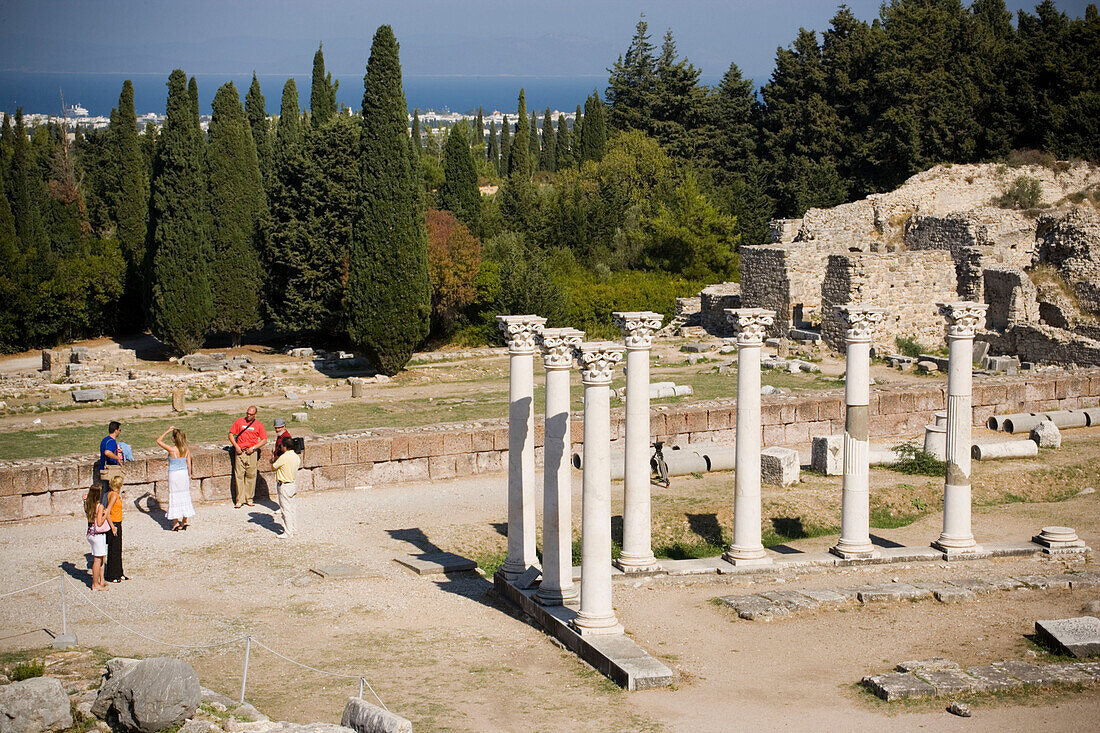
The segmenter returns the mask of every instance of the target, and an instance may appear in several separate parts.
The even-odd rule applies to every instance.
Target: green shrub
[[[611,316],[613,311],[638,311],[649,310],[663,314],[666,324],[674,312],[676,298],[690,296],[698,292],[704,284],[665,272],[632,271],[606,272],[599,273],[579,272],[562,274],[557,280],[568,296],[568,311],[565,324],[584,330],[588,339],[619,338],[620,333]]]
[[[45,666],[43,661],[38,659],[33,659],[16,664],[12,671],[10,676],[12,681],[20,681],[32,678],[43,676]]]
[[[904,337],[897,337],[895,340],[896,347],[902,355],[913,358],[918,358],[920,354],[928,352],[927,347],[912,339]]]
[[[1021,175],[1015,179],[1002,196],[996,199],[994,203],[1000,208],[1017,209],[1034,209],[1039,205],[1042,191],[1040,180],[1025,175]]]
[[[901,456],[890,468],[895,471],[907,474],[917,474],[933,476],[946,476],[946,464],[911,441],[894,446],[894,450]]]

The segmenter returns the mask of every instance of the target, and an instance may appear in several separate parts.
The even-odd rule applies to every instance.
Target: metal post
[[[359,690],[358,699],[362,699],[363,695],[365,680],[362,676],[359,679]]]
[[[67,609],[66,584],[64,570],[59,575],[61,587],[61,602],[62,630],[61,634],[54,637],[52,644],[53,648],[64,649],[75,645],[77,640],[75,634],[68,633],[67,628]]]
[[[248,670],[250,652],[251,638],[250,636],[246,636],[246,645],[240,697],[239,703],[244,705],[245,699]]]

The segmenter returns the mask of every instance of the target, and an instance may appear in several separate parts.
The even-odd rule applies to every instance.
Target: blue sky
[[[254,69],[263,74],[308,73],[316,44],[323,40],[329,69],[339,75],[362,73],[369,51],[370,39],[379,24],[390,23],[402,45],[402,61],[405,75],[553,75],[606,77],[606,69],[628,45],[640,13],[645,12],[656,44],[670,27],[681,51],[709,77],[721,76],[732,61],[760,84],[771,73],[776,47],[791,44],[800,26],[818,30],[826,28],[839,3],[819,0],[667,0],[661,3],[626,0],[479,0],[267,0],[0,0],[0,69],[22,71],[164,73],[179,66],[191,73],[246,73]],[[862,20],[876,17],[881,0],[850,0],[849,5]],[[1071,16],[1083,16],[1086,1],[1060,0],[1055,5]],[[1036,2],[1007,1],[1009,9],[1033,9]]]

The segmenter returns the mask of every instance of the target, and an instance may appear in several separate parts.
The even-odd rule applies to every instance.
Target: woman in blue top
[[[186,530],[188,526],[187,519],[195,514],[191,498],[190,479],[192,472],[192,465],[187,438],[184,432],[170,426],[157,440],[158,445],[167,451],[169,455],[168,479],[169,483],[169,506],[166,518],[173,520],[172,531]],[[163,439],[171,432],[174,445],[167,444]]]

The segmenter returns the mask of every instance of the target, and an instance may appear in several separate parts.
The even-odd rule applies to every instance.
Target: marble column
[[[582,569],[580,607],[577,618],[571,622],[581,635],[623,633],[612,606],[610,435],[610,387],[615,365],[622,360],[623,346],[610,342],[587,342],[579,345],[575,353],[580,363],[584,395],[584,449],[582,507]]]
[[[767,328],[774,323],[774,311],[757,308],[726,309],[727,319],[735,327],[738,352],[738,376],[736,418],[734,533],[733,543],[722,558],[736,565],[768,564],[772,561],[766,554],[761,541],[761,451],[762,437],[760,379],[760,354]]]
[[[582,341],[585,332],[570,328],[544,328],[538,339],[541,347],[546,376],[543,505],[543,571],[541,584],[534,598],[540,603],[549,606],[576,603],[578,592],[572,578],[572,487],[570,453],[571,446],[570,415],[570,374],[574,359],[574,350]]]
[[[868,305],[848,305],[837,308],[837,313],[846,322],[846,361],[845,394],[846,411],[843,441],[843,478],[841,536],[836,546],[830,548],[833,554],[846,559],[872,558],[878,554],[869,537],[869,418],[870,350],[874,328],[883,318],[883,310]]]
[[[507,558],[501,570],[507,580],[514,580],[532,566],[537,566],[534,494],[534,458],[533,363],[537,348],[536,337],[542,330],[546,319],[535,315],[497,316],[498,325],[504,333],[508,347],[510,372],[509,389],[508,514]]]
[[[650,465],[650,406],[649,401],[650,375],[650,356],[654,333],[661,327],[663,316],[653,312],[614,312],[613,317],[624,335],[626,350],[624,508],[624,525],[623,550],[615,565],[625,572],[657,570],[659,566],[652,552],[651,534]]]
[[[983,323],[988,305],[969,301],[938,304],[940,312],[946,319],[946,335],[949,351],[946,448],[946,473],[943,512],[943,530],[938,540],[932,544],[933,548],[943,551],[947,558],[976,554],[982,552],[972,534],[971,515],[972,380],[973,360],[973,341],[977,327]]]

